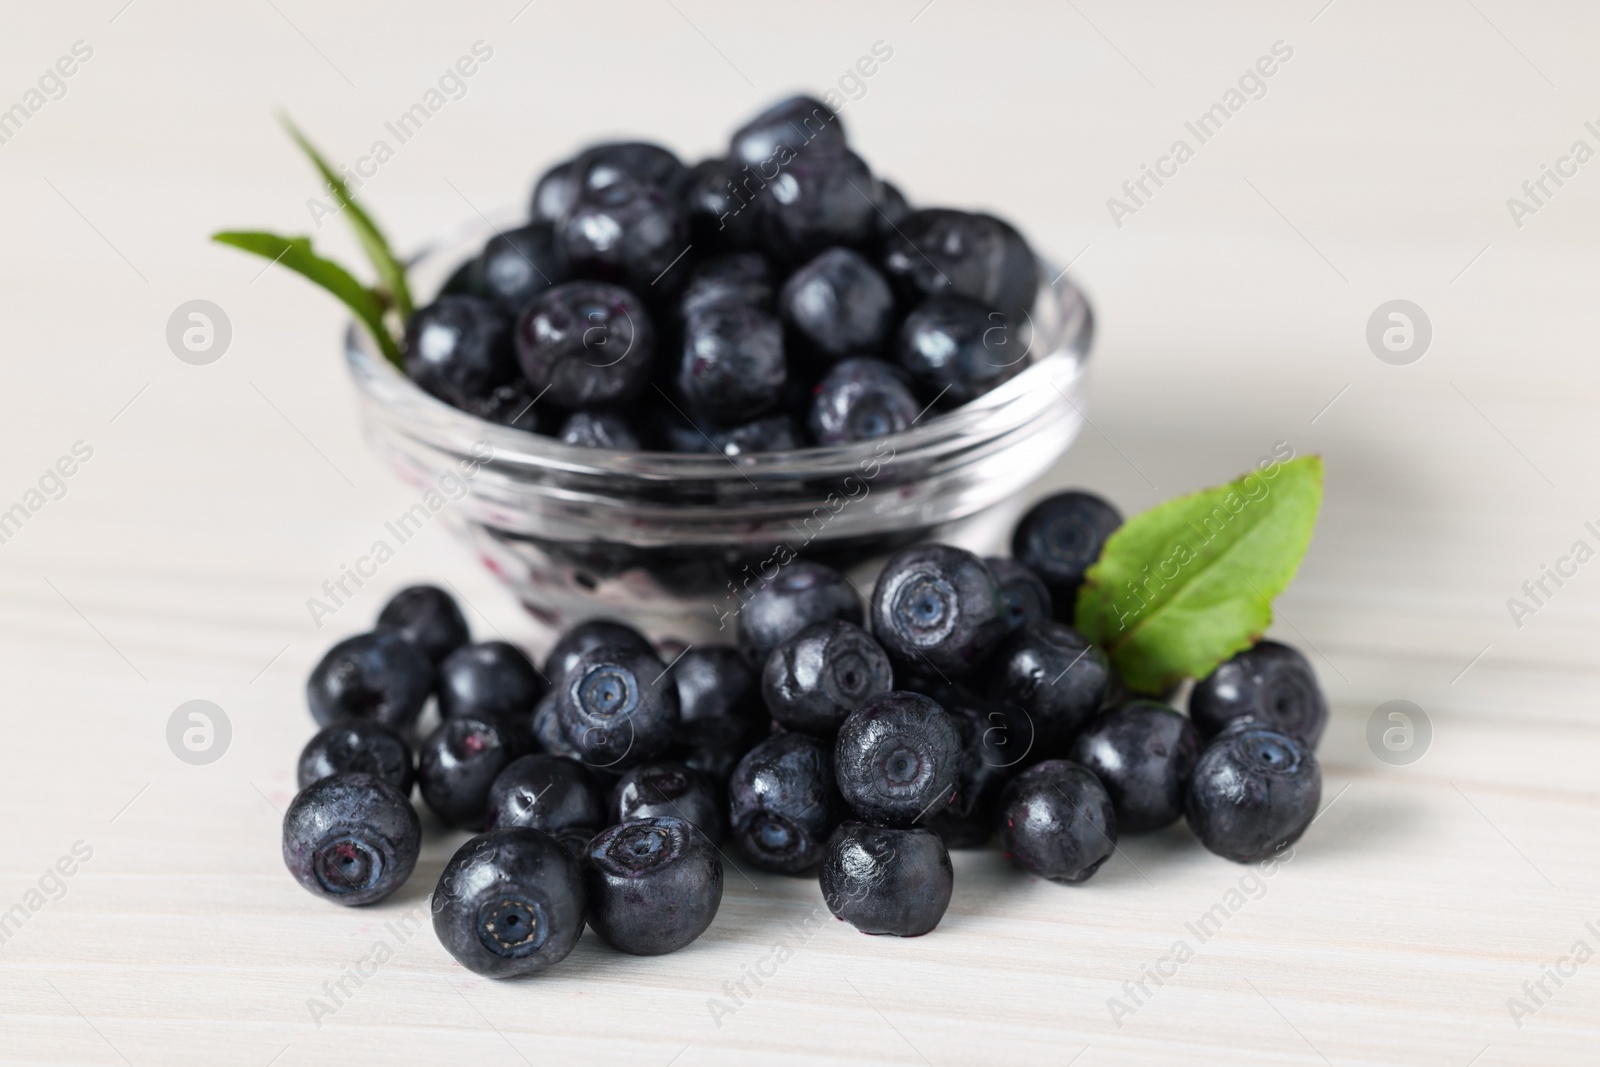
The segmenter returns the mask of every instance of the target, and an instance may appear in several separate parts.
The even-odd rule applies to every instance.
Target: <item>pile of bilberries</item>
[[[1015,376],[1026,365],[1026,323],[1040,281],[1035,255],[1014,227],[990,215],[938,208],[912,210],[896,187],[877,178],[847,144],[842,120],[818,100],[797,96],[765,111],[733,134],[726,156],[687,167],[665,147],[639,142],[597,144],[541,176],[533,192],[530,222],[497,235],[455,272],[436,301],[412,313],[400,350],[405,370],[425,391],[474,415],[585,447],[741,454],[859,441],[905,430],[929,407],[958,407]]]
[[[1184,817],[1205,847],[1239,863],[1260,860],[1299,838],[1318,808],[1322,778],[1313,751],[1327,720],[1327,704],[1304,657],[1266,640],[1224,662],[1192,689],[1188,717],[1161,702],[1129,698],[1101,650],[1060,619],[1121,516],[1095,495],[1069,491],[1041,500],[1016,527],[1010,559],[987,559],[943,543],[910,547],[889,558],[866,606],[847,577],[817,562],[794,560],[741,605],[738,646],[655,647],[631,626],[603,619],[579,624],[562,635],[540,670],[506,642],[473,643],[455,601],[434,586],[406,588],[384,608],[375,631],[336,644],[308,680],[310,709],[323,728],[303,750],[297,796],[284,820],[284,860],[306,888],[338,903],[367,904],[393,893],[413,870],[421,842],[411,786],[443,823],[477,832],[445,867],[432,901],[440,941],[468,969],[498,977],[532,973],[564,958],[587,923],[612,946],[636,954],[666,953],[691,943],[715,918],[724,885],[719,845],[727,835],[754,866],[788,875],[818,870],[826,906],[865,933],[917,936],[937,926],[952,896],[951,848],[981,847],[995,832],[1016,865],[1058,883],[1083,883],[1112,854],[1119,834],[1157,830]],[[407,739],[432,694],[442,721],[413,754]]]

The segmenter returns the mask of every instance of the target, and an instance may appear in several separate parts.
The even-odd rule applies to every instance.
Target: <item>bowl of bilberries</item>
[[[595,144],[540,175],[525,208],[467,226],[403,262],[342,176],[296,131],[373,264],[373,285],[314,252],[309,240],[258,232],[220,233],[217,239],[263,256],[328,288],[355,313],[346,348],[368,440],[417,494],[419,504],[448,499],[440,514],[530,609],[556,628],[594,614],[628,609],[648,632],[716,632],[762,575],[795,554],[879,562],[892,549],[989,519],[1063,454],[1082,424],[1084,366],[1093,331],[1089,304],[1068,276],[1043,262],[1016,226],[985,212],[910,205],[894,184],[875,175],[847,143],[843,118],[804,96],[779,103],[733,131],[725,155],[691,166],[653,142]]]
[[[687,950],[715,921],[734,855],[748,877],[811,877],[831,914],[865,934],[910,937],[933,933],[957,893],[962,851],[997,847],[1023,877],[1068,887],[1089,884],[1126,834],[1184,833],[1221,859],[1264,869],[1287,860],[1318,811],[1327,702],[1308,657],[1264,635],[1311,542],[1322,494],[1322,461],[1280,444],[1243,475],[1128,516],[1098,493],[1076,488],[1027,502],[1027,486],[1058,459],[1076,433],[1091,317],[1080,293],[1042,263],[1015,228],[985,213],[914,207],[848,148],[839,116],[801,96],[766,110],[734,133],[727,155],[687,168],[667,149],[641,142],[600,144],[550,169],[535,184],[530,221],[474,232],[402,263],[335,171],[297,134],[374,261],[374,285],[313,252],[309,239],[230,230],[217,239],[275,260],[330,289],[356,313],[347,352],[371,440],[403,477],[436,490],[450,476],[478,552],[550,631],[538,649],[474,638],[455,598],[434,584],[395,592],[368,630],[343,637],[313,667],[305,694],[317,731],[299,755],[298,792],[283,821],[282,859],[300,886],[331,903],[361,907],[387,899],[413,875],[424,833],[456,835],[430,901],[438,941],[463,968],[498,979],[534,975],[567,958],[587,930],[621,955]]]

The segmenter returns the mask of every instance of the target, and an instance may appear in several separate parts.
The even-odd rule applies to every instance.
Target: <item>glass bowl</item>
[[[1056,462],[1077,436],[1083,421],[1085,368],[1093,332],[1092,309],[1072,282],[1041,262],[1042,283],[1024,339],[1027,369],[993,391],[951,412],[928,411],[907,431],[848,445],[735,456],[585,449],[479,419],[430,396],[384,359],[364,332],[352,324],[346,336],[347,363],[357,385],[364,432],[371,446],[417,494],[417,504],[389,526],[402,540],[436,515],[453,528],[534,616],[555,630],[597,615],[623,618],[655,638],[732,641],[739,608],[787,559],[802,555],[845,569],[864,592],[887,554],[910,543],[934,538],[981,550],[1001,538],[1020,511],[1019,492]],[[418,293],[437,292],[451,269],[475,253],[495,230],[485,222],[419,256],[411,271]]]

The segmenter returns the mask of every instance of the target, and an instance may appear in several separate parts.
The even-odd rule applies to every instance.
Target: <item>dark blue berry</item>
[[[516,378],[498,387],[488,395],[466,405],[463,410],[485,420],[531,433],[551,433],[560,423],[553,419],[554,407],[542,402],[526,379],[519,374]]]
[[[533,219],[549,223],[557,222],[572,203],[574,192],[572,181],[573,161],[568,160],[551,167],[536,182],[531,198],[530,214]]]
[[[890,691],[894,676],[888,656],[871,636],[858,625],[837,619],[812,624],[774,649],[769,655],[762,674],[762,692],[769,714],[785,728],[824,737],[833,737],[847,717],[870,696]]]
[[[834,245],[863,245],[874,236],[878,215],[874,202],[877,182],[864,162],[849,149],[815,142],[804,147],[771,179],[762,193],[762,228],[769,252],[788,262],[801,262]]]
[[[679,695],[681,719],[686,723],[704,719],[747,715],[759,696],[758,678],[739,650],[727,646],[695,645],[674,659],[671,670]]]
[[[548,687],[522,649],[503,641],[489,641],[460,647],[446,657],[439,667],[437,691],[441,715],[447,717],[463,714],[530,715]]]
[[[899,188],[888,181],[880,178],[878,185],[878,196],[877,203],[878,215],[876,231],[880,237],[888,237],[910,215],[911,209],[907,200]]]
[[[629,144],[605,146],[585,153],[573,164],[573,200],[556,225],[556,246],[570,275],[614,281],[643,292],[655,285],[689,246],[689,218],[678,193],[684,168],[669,152],[652,145]]]
[[[1195,765],[1186,800],[1186,815],[1190,826],[1208,850],[1236,862],[1247,863],[1262,860],[1297,840],[1315,816],[1321,794],[1321,772],[1317,761],[1308,747],[1296,737],[1246,720],[1236,720],[1213,738]]]
[[[1328,706],[1309,661],[1296,649],[1265,639],[1223,663],[1193,688],[1188,705],[1191,718],[1203,739],[1209,739],[1234,720],[1246,718],[1297,737],[1314,751],[1328,721]]]
[[[730,428],[709,430],[709,437],[714,450],[730,457],[768,452],[791,451],[801,447],[803,439],[796,421],[788,414],[776,414],[762,417]]]
[[[965,297],[947,295],[927,298],[909,314],[901,327],[896,348],[898,361],[911,375],[926,396],[944,410],[966,404],[1020,373],[1027,365],[1028,347],[1011,319],[988,306]]]
[[[617,620],[601,618],[587,620],[571,627],[563,633],[546,657],[543,673],[554,691],[559,691],[566,674],[585,652],[598,648],[612,646],[653,653],[651,643],[634,628]]]
[[[785,161],[810,145],[843,147],[847,141],[842,120],[822,102],[808,96],[794,96],[769,107],[735,132],[730,143],[730,158],[741,164],[746,164],[762,178],[770,180],[772,167],[785,165]]]
[[[567,739],[561,724],[558,708],[561,690],[557,688],[541,699],[534,712],[531,725],[535,745],[541,753],[576,761],[580,758],[578,752]]]
[[[815,388],[809,422],[813,437],[819,445],[833,445],[882,437],[908,429],[920,414],[920,405],[896,369],[890,364],[871,358],[844,359],[833,366]]]
[[[679,950],[697,939],[713,921],[719,907],[723,889],[723,863],[713,843],[692,824],[682,818],[649,817],[612,826],[591,841],[583,860],[587,892],[589,925],[612,947],[637,955],[657,955]]]
[[[841,817],[844,806],[837,787],[831,744],[806,735],[786,732],[771,737],[752,748],[739,763],[728,783],[731,835],[751,861],[763,869],[788,874],[798,874],[814,866],[822,856],[828,838]]]
[[[728,250],[754,247],[759,237],[759,211],[753,202],[762,182],[737,164],[725,159],[708,159],[691,168],[685,183],[684,198],[689,217],[691,239],[698,250]]]
[[[698,719],[680,724],[675,742],[670,751],[676,759],[724,787],[738,763],[751,748],[770,733],[770,721],[763,715],[748,714]]]
[[[530,754],[514,759],[494,779],[487,796],[487,827],[491,829],[513,826],[530,827],[555,835],[574,827],[586,828],[591,835],[609,821],[601,794],[590,773],[576,761],[543,754]]]
[[[1065,491],[1042,499],[1025,514],[1013,531],[1012,556],[1038,575],[1050,589],[1055,609],[1061,619],[1070,622],[1085,573],[1099,558],[1107,540],[1123,521],[1120,512],[1098,496],[1083,491]]]
[[[926,828],[938,834],[948,848],[981,848],[993,833],[1000,795],[1026,755],[1028,736],[1016,737],[1009,721],[1002,713],[974,705],[946,704],[947,712],[961,737],[962,751],[960,770],[951,804],[924,821]]]
[[[946,846],[939,836],[929,830],[885,828],[849,820],[833,831],[820,870],[820,883],[825,902],[834,915],[866,934],[911,937],[924,935],[935,928],[946,912],[953,890],[953,870]]]
[[[984,560],[999,583],[1006,603],[1008,628],[1014,631],[1026,623],[1048,620],[1053,617],[1052,597],[1046,585],[1032,570],[1011,558],[989,557]]]
[[[835,745],[835,763],[841,795],[860,817],[878,824],[910,826],[940,812],[951,803],[962,767],[963,749],[960,733],[946,712],[930,698],[908,691],[893,691],[869,697],[841,725]]]
[[[313,717],[321,726],[348,719],[371,719],[403,734],[413,726],[434,685],[434,670],[426,657],[410,642],[397,633],[379,631],[348,638],[329,649],[307,680],[307,700]]]
[[[782,393],[787,371],[782,326],[776,315],[753,306],[732,301],[687,314],[683,329],[683,345],[676,382],[680,394],[695,411],[718,423],[745,422],[775,406]]]
[[[435,665],[471,639],[465,619],[453,597],[442,589],[431,585],[417,585],[404,588],[392,596],[380,611],[375,628],[379,632],[393,632],[409,641]]]
[[[1018,775],[1006,788],[1001,799],[998,826],[1004,852],[1012,862],[1036,875],[1061,884],[1079,884],[1094,874],[1115,849],[1117,826],[1113,804],[1101,781],[1085,767],[1068,760],[1047,760]]]
[[[724,254],[697,263],[692,269],[680,302],[682,317],[686,318],[699,311],[729,304],[736,304],[766,309],[773,307],[776,292],[772,268],[768,260],[758,252],[750,251]]]
[[[738,614],[740,648],[752,664],[763,666],[771,650],[814,623],[837,619],[861,625],[863,621],[862,605],[855,586],[840,572],[817,562],[798,560],[783,565],[774,577],[756,589]]]
[[[640,439],[625,415],[614,409],[592,409],[572,412],[557,434],[562,443],[576,447],[636,451],[641,448]]]
[[[714,844],[722,842],[725,830],[725,806],[711,780],[706,776],[684,764],[672,761],[661,761],[642,765],[627,772],[613,789],[609,808],[610,822],[621,823],[664,817],[681,819],[693,825]]]
[[[406,372],[422,389],[454,406],[465,409],[483,402],[497,387],[515,378],[516,368],[511,341],[511,323],[505,313],[491,301],[468,295],[447,295],[414,312],[407,324],[402,349]]]
[[[310,892],[336,903],[353,906],[380,902],[401,887],[412,872],[420,851],[421,823],[406,796],[388,782],[367,773],[346,772],[323,778],[303,789],[292,802],[283,820],[283,858],[293,877]]]
[[[848,248],[828,248],[794,272],[783,285],[779,301],[785,319],[809,344],[812,350],[829,362],[853,353],[875,352],[887,346],[894,315],[894,296],[880,273],[860,254]]]
[[[1200,749],[1200,737],[1189,720],[1166,705],[1150,701],[1135,701],[1099,714],[1086,725],[1071,748],[1070,757],[1096,774],[1112,799],[1120,833],[1139,833],[1160,829],[1177,821],[1183,815],[1185,799]]]
[[[654,325],[642,303],[628,290],[602,282],[578,281],[559,285],[537,296],[524,310],[517,323],[515,337],[517,355],[527,381],[550,403],[568,409],[621,402],[636,396],[648,382],[654,351]]]
[[[415,777],[415,762],[412,749],[400,734],[374,720],[348,720],[328,725],[315,734],[302,751],[298,764],[297,783],[301,790],[324,778],[347,772],[365,773],[386,781],[404,796],[409,796]]]
[[[509,723],[497,716],[459,715],[443,721],[421,746],[417,774],[419,790],[425,803],[447,825],[481,832],[487,822],[489,792],[496,778],[521,752]]]
[[[662,753],[672,741],[681,718],[676,686],[653,653],[623,646],[605,646],[582,653],[566,673],[560,685],[557,711],[563,734],[586,764],[618,773],[643,763]]]
[[[473,293],[494,301],[508,317],[515,317],[533,297],[565,279],[564,272],[556,252],[551,224],[547,222],[534,222],[519,228],[499,233],[488,241],[476,260],[471,283]]]
[[[883,270],[909,304],[928,296],[951,295],[973,298],[1021,322],[1033,303],[1039,282],[1036,258],[1026,242],[1012,226],[992,216],[947,209],[923,209],[910,213],[884,241]]]
[[[991,703],[1027,721],[1036,756],[1051,757],[1064,755],[1074,736],[1088,719],[1103,706],[1110,684],[1110,668],[1104,653],[1072,628],[1049,620],[1025,624],[1002,643],[989,668],[989,696]]]
[[[913,671],[934,671],[955,676],[971,672],[991,653],[1007,632],[1007,610],[1000,586],[981,558],[970,552],[950,545],[930,544],[903,549],[888,560],[875,585],[872,602],[872,630],[895,663]]]
[[[544,832],[526,827],[499,828],[466,841],[446,865],[432,897],[433,926],[440,943],[464,968],[479,974],[500,979],[536,973],[566,958],[582,935],[586,898],[580,862],[558,841]]]

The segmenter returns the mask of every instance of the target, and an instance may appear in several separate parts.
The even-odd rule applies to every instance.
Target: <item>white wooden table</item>
[[[0,1062],[22,1064],[667,1063],[1556,1064],[1595,1062],[1600,962],[1565,959],[1600,947],[1596,695],[1600,674],[1600,563],[1586,563],[1517,621],[1506,604],[1600,525],[1595,417],[1600,162],[1564,162],[1576,140],[1600,150],[1593,5],[1321,0],[1277,4],[879,2],[825,10],[703,0],[594,4],[490,0],[458,5],[88,0],[0,14],[0,109],[12,105],[81,40],[91,51],[0,147],[1,510],[22,502],[60,458],[91,449],[0,545],[0,669],[6,709],[0,771]],[[540,646],[547,639],[441,529],[427,529],[319,631],[304,604],[408,499],[362,443],[337,345],[342,315],[295,278],[204,242],[212,228],[258,224],[309,232],[315,184],[272,120],[285,107],[335,156],[353,163],[478,40],[493,53],[363,190],[403,247],[524,195],[535,172],[595,134],[636,133],[704,154],[748,111],[795,86],[852,89],[843,117],[868,159],[920,201],[989,206],[1012,217],[1083,281],[1099,314],[1091,427],[1048,482],[1101,490],[1129,511],[1239,473],[1280,441],[1328,459],[1327,500],[1317,538],[1273,632],[1312,654],[1335,711],[1322,750],[1327,808],[1287,864],[1263,881],[1199,849],[1184,828],[1129,840],[1088,886],[1064,889],[1014,874],[993,851],[959,856],[951,911],[935,935],[907,942],[863,937],[828,917],[813,882],[730,872],[722,913],[699,943],[665,959],[624,959],[587,936],[566,964],[536,981],[493,985],[457,968],[427,931],[401,940],[459,835],[430,834],[416,878],[391,902],[360,912],[327,907],[291,883],[277,854],[295,755],[309,732],[302,678],[328,643],[366,626],[388,592],[411,579],[448,579],[471,605],[474,630]],[[164,338],[169,314],[190,299],[214,300],[232,321],[231,347],[210,366],[180,363]],[[221,761],[191,767],[168,750],[168,716],[193,698],[222,706],[233,734]],[[1423,307],[1434,335],[1423,359],[1391,366],[1367,347],[1368,316],[1394,298]],[[1421,706],[1434,732],[1421,760],[1390,766],[1368,748],[1368,717],[1390,699]],[[1279,40],[1293,53],[1209,137],[1188,131]],[[730,1014],[712,1011],[794,922],[825,921]],[[858,82],[846,75],[881,40],[893,54]],[[1170,175],[1128,200],[1147,163]],[[1203,942],[1189,926],[1221,904]],[[332,223],[318,239],[354,255]],[[1181,137],[1192,157],[1162,163]]]

